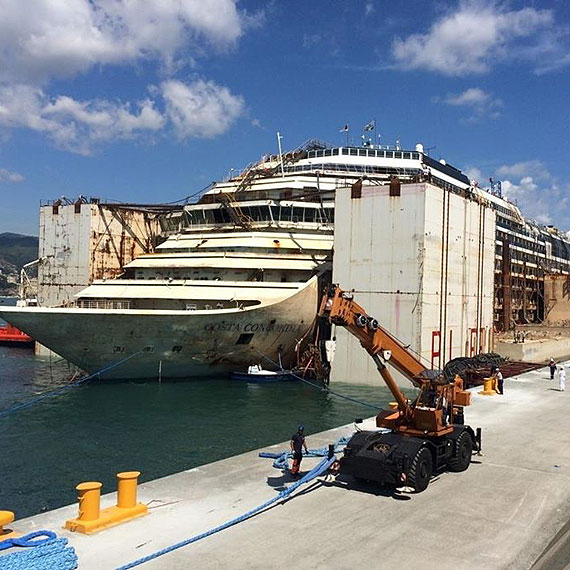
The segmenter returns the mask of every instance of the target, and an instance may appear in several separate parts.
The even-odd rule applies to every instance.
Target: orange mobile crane
[[[378,431],[360,431],[351,438],[340,461],[340,473],[352,474],[355,478],[393,484],[404,483],[421,492],[426,488],[432,475],[443,470],[462,471],[469,467],[473,450],[481,451],[481,430],[464,425],[463,407],[470,405],[470,393],[464,390],[461,378],[457,377],[452,381],[446,381],[441,371],[427,369],[413,353],[381,326],[376,319],[367,315],[365,310],[353,300],[353,296],[332,284],[324,294],[318,315],[336,325],[342,326],[355,336],[374,361],[380,374],[396,400],[397,410],[381,410],[375,419],[378,428],[388,428]],[[386,364],[390,364],[419,388],[419,393],[413,401],[408,400],[395,381]]]

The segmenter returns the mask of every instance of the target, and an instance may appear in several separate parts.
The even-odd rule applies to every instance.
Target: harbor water
[[[93,479],[103,482],[103,493],[115,491],[115,473],[136,469],[142,472],[141,481],[150,480],[289,439],[299,423],[305,425],[310,448],[310,434],[351,422],[356,418],[373,415],[374,410],[298,382],[258,384],[221,379],[168,382],[107,382],[93,381],[66,390],[33,406],[0,418],[1,447],[0,456],[0,509],[14,510],[18,518],[76,502],[75,484]],[[23,402],[67,383],[73,371],[63,360],[35,357],[31,349],[0,346],[0,412],[19,402]],[[378,387],[335,384],[334,390],[351,397],[381,406],[390,400],[388,391],[380,385],[380,378]],[[268,476],[273,474],[268,460]]]

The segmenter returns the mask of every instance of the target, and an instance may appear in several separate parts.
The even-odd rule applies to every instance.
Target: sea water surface
[[[115,473],[130,470],[142,471],[140,481],[147,481],[244,452],[288,440],[299,424],[306,426],[307,442],[311,446],[311,434],[351,422],[356,418],[374,415],[374,410],[298,382],[257,384],[220,379],[214,380],[192,379],[174,382],[109,382],[93,381],[66,390],[33,406],[0,418],[0,509],[12,510],[20,518],[76,502],[75,486],[82,481],[95,480],[103,482],[103,493],[115,491]],[[66,385],[73,370],[66,362],[56,358],[37,358],[30,349],[0,346],[0,412],[17,403],[26,401],[55,388]],[[392,398],[379,379],[378,387],[339,383],[330,388],[343,394],[381,407]],[[267,475],[272,475],[271,460],[267,460]]]

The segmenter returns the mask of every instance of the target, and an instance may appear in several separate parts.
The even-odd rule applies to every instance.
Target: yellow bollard
[[[493,377],[487,377],[489,378],[484,378],[484,386],[483,391],[478,392],[481,395],[496,395],[496,379]]]
[[[64,527],[69,530],[90,534],[146,514],[148,513],[148,508],[145,504],[137,503],[137,482],[140,472],[136,471],[130,472],[122,472],[117,474],[117,505],[100,509],[100,495],[102,484],[98,482],[87,482],[79,484],[76,488],[79,492],[79,518],[67,520]]]
[[[131,471],[129,472],[122,472],[117,474],[117,507],[122,508],[132,508],[136,506],[137,492],[137,480],[140,475],[140,471]]]
[[[0,510],[0,541],[10,538],[13,538],[19,534],[10,529],[3,529],[4,525],[10,524],[15,520],[15,516],[13,512]]]
[[[79,493],[78,499],[79,501],[79,513],[78,520],[83,521],[92,521],[98,519],[100,514],[100,498],[102,483],[98,482],[85,482],[76,486],[76,489]]]

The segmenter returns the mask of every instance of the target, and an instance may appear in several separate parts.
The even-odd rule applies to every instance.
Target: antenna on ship
[[[282,152],[281,141],[283,137],[280,134],[280,132],[277,132],[278,151],[279,151],[280,162],[282,177],[284,177],[284,172],[283,159]]]

